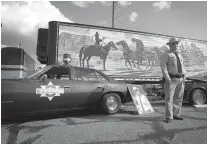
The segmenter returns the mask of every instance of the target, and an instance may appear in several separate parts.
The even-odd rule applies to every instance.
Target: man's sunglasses
[[[171,45],[177,45],[179,43],[171,43]]]

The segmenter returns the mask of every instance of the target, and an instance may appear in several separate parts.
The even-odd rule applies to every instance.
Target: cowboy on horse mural
[[[100,41],[101,42],[106,38],[102,37],[104,38],[102,39],[99,38],[99,34],[100,33],[96,32],[95,37],[95,46],[96,48],[100,48],[101,50],[101,54],[100,58],[103,59],[103,58],[105,51],[102,47],[102,45],[100,45]]]
[[[103,45],[100,45],[100,41],[101,42],[106,38],[102,37],[104,38],[102,39],[99,38],[99,34],[100,33],[96,32],[95,37],[95,46],[98,48]]]

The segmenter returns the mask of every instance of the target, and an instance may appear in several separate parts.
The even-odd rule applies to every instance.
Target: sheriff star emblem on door
[[[59,95],[64,93],[64,88],[60,88],[60,86],[54,86],[51,81],[50,83],[49,81],[48,85],[41,85],[41,88],[36,88],[36,94],[40,94],[41,96],[39,97],[47,97],[50,101],[54,98],[53,97],[57,96],[61,96]]]

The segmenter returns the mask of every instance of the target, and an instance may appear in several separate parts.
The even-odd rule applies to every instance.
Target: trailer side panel
[[[160,56],[163,52],[168,50],[170,48],[165,44],[171,37],[171,36],[148,33],[127,30],[117,29],[87,25],[69,23],[57,22],[50,22],[49,29],[49,40],[48,44],[49,60],[49,64],[60,63],[62,60],[63,53],[67,53],[71,54],[72,60],[72,64],[76,66],[83,66],[83,59],[86,58],[84,62],[84,66],[87,67],[87,60],[88,58],[89,67],[101,70],[105,73],[109,75],[115,75],[131,77],[161,77],[162,75],[159,65]],[[185,67],[187,71],[187,76],[207,75],[207,41],[198,40],[178,37],[182,41],[179,45],[179,50],[184,57],[184,61]],[[96,31],[99,35],[99,39],[103,39],[100,43],[99,47],[95,46],[95,37]],[[113,45],[114,43],[117,49],[115,49]],[[105,70],[103,69],[105,64]]]

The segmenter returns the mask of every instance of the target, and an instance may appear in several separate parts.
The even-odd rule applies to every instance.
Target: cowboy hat
[[[174,43],[178,44],[180,41],[181,40],[176,39],[178,38],[173,37],[171,38],[170,38],[169,42],[166,43],[166,45],[168,45]]]
[[[71,55],[69,54],[63,54],[63,61],[66,61],[71,62]]]

